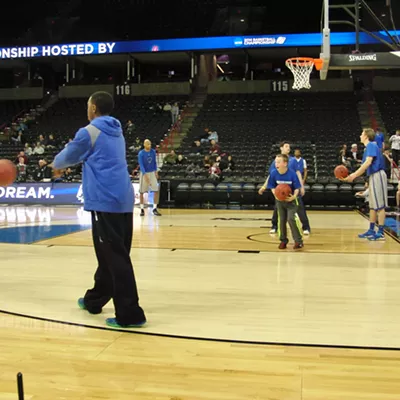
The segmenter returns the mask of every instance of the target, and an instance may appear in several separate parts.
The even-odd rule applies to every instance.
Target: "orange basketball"
[[[276,187],[275,191],[275,195],[278,200],[283,201],[287,199],[292,193],[291,187],[287,184],[280,184]]]
[[[349,173],[348,169],[343,165],[338,165],[334,170],[334,174],[337,179],[342,179],[348,177]]]
[[[0,186],[7,186],[11,184],[15,181],[17,174],[16,166],[9,160],[5,159],[1,159],[0,162]]]

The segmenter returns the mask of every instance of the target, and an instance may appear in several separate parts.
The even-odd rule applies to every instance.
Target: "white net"
[[[311,89],[310,78],[310,74],[313,69],[314,65],[314,59],[297,59],[293,58],[295,59],[290,59],[286,61],[286,66],[290,69],[294,76],[294,83],[292,87],[294,89],[300,90],[301,89]]]

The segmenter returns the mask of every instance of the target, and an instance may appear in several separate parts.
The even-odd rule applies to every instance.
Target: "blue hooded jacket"
[[[83,180],[84,210],[89,211],[116,213],[122,213],[133,212],[134,200],[134,194],[127,167],[125,141],[120,122],[114,118],[107,115],[93,119],[89,125],[78,130],[73,141],[68,144],[54,159],[53,165],[54,169],[63,169],[83,161]]]

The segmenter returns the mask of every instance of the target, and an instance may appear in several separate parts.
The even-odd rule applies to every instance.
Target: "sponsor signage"
[[[347,54],[345,55],[339,54],[332,54],[330,60],[329,69],[366,69],[373,68],[378,69],[382,68],[386,69],[395,68],[400,68],[400,52],[396,51],[392,52],[366,53]]]
[[[349,62],[369,61],[377,61],[377,54],[352,54],[348,56],[349,58]]]
[[[83,205],[84,201],[82,187],[81,183],[27,183],[25,184],[21,183],[19,184],[14,184],[7,187],[0,187],[0,204],[31,204],[54,205]],[[132,183],[135,195],[135,204],[139,204],[139,183]],[[145,194],[145,202],[149,201],[151,204],[153,200],[153,196],[151,193],[148,199]]]
[[[168,39],[118,42],[101,42],[66,44],[31,46],[4,48],[0,48],[0,59],[19,59],[44,57],[105,55],[110,54],[159,52],[190,51],[225,50],[241,48],[295,47],[306,47],[322,46],[322,33],[304,33],[298,34],[260,35],[239,37],[231,36],[199,38]],[[355,32],[331,32],[330,37],[330,42],[332,46],[354,45],[356,40]],[[381,42],[362,31],[360,37],[360,44],[376,44]],[[387,40],[387,34],[383,31],[373,33],[382,39]],[[390,35],[400,35],[400,31],[390,31]]]

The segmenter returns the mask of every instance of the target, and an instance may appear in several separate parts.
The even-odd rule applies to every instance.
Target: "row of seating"
[[[196,204],[200,205],[207,204],[233,204],[258,206],[267,205],[272,205],[275,201],[271,191],[267,190],[262,196],[258,194],[261,184],[246,183],[242,184],[238,183],[220,183],[216,184],[208,183],[179,183],[173,193],[173,198],[177,206],[186,206]],[[356,193],[365,190],[364,184],[343,184],[339,185],[331,184],[324,185],[320,184],[305,185],[305,190],[304,203],[309,207],[320,206],[354,207],[357,203]],[[390,203],[394,206],[394,195],[397,189],[397,185],[389,184],[388,188]]]

